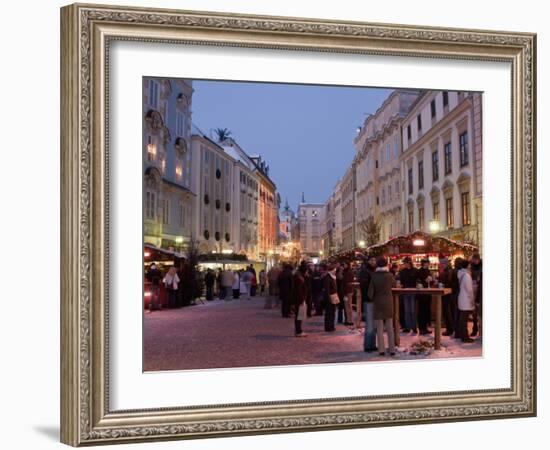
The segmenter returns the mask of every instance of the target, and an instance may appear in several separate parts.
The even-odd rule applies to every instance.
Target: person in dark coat
[[[353,284],[355,280],[354,274],[350,265],[346,263],[343,270],[343,302],[344,306],[345,320],[344,325],[349,326],[354,325],[353,320],[352,304],[353,300],[354,291],[355,291]]]
[[[213,300],[213,292],[215,280],[216,278],[213,271],[211,269],[207,269],[204,279],[206,289],[206,293],[205,298],[209,301]]]
[[[279,276],[278,285],[279,283],[279,293],[281,301],[281,309],[282,317],[290,317],[291,307],[292,281],[292,266],[289,264],[285,264],[283,270]]]
[[[374,306],[371,299],[368,295],[368,290],[372,276],[376,269],[376,259],[374,256],[370,256],[364,260],[358,276],[360,288],[362,305],[365,318],[365,324],[363,348],[365,352],[372,352],[377,350],[376,345],[376,332],[374,322]]]
[[[384,339],[384,329],[386,330],[388,341],[388,350],[391,356],[395,355],[395,338],[393,324],[393,299],[392,288],[395,284],[394,276],[389,271],[387,259],[382,256],[377,259],[377,269],[372,275],[368,290],[368,296],[372,299],[374,306],[374,317],[377,334],[377,346],[380,355],[385,355],[386,349]]]
[[[470,269],[474,288],[474,292],[476,299],[479,286],[481,282],[482,270],[482,261],[480,255],[476,253],[472,256],[470,265]],[[479,329],[479,325],[478,325],[480,313],[478,306],[477,299],[476,301],[476,308],[472,314],[473,326],[471,336],[477,336]]]
[[[452,336],[454,333],[457,317],[456,304],[456,297],[453,302],[453,293],[442,296],[442,302],[443,316],[446,329],[443,335],[446,336]],[[445,288],[452,288],[453,281],[453,277],[456,277],[454,270],[449,262],[446,258],[440,258],[440,270],[439,281],[443,286]]]
[[[340,300],[337,306],[337,323],[344,323],[344,284],[343,269],[343,265],[339,263],[336,263],[336,275],[337,291],[339,299]]]
[[[330,265],[325,275],[323,280],[324,284],[324,289],[326,298],[325,301],[324,324],[324,328],[326,332],[331,332],[335,331],[335,324],[336,304],[331,301],[331,297],[337,296],[336,267],[335,265]]]
[[[302,323],[307,313],[307,288],[306,283],[307,265],[301,264],[299,268],[293,276],[292,285],[292,303],[295,315],[295,337],[305,337],[306,335],[302,329]]]
[[[416,298],[415,294],[405,294],[403,297],[404,321],[406,327],[401,331],[406,332],[411,331],[416,334],[417,330],[416,305]],[[405,257],[403,260],[404,268],[399,273],[399,278],[402,288],[416,288],[417,273],[417,269],[413,266],[411,257]]]
[[[151,294],[151,298],[148,306],[150,311],[161,309],[160,296],[160,286],[162,278],[162,274],[154,262],[149,267],[149,268],[146,274],[146,280],[150,282],[151,284],[150,290]]]
[[[431,320],[431,295],[417,295],[418,311],[418,320],[419,334],[425,335],[430,333],[429,328]],[[429,260],[424,258],[421,262],[421,268],[417,272],[417,278],[424,288],[428,288],[432,280],[432,275],[429,269]]]
[[[313,307],[315,311],[315,315],[319,316],[323,315],[323,309],[324,305],[323,298],[323,285],[324,265],[320,265],[314,269],[311,280],[311,290]]]
[[[312,279],[313,275],[312,270],[306,261],[301,261],[301,262],[297,270],[301,272],[304,279],[306,291],[306,316],[311,318],[313,306],[312,287]]]

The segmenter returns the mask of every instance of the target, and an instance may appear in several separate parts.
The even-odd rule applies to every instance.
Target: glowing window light
[[[149,142],[147,146],[148,158],[149,161],[153,161],[156,159],[157,149],[155,144],[151,142]]]
[[[177,165],[175,171],[177,178],[181,179],[183,171],[181,165]]]

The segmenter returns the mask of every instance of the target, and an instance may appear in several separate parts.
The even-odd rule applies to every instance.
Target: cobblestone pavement
[[[280,308],[264,309],[265,299],[260,296],[249,300],[216,300],[183,308],[145,313],[144,324],[144,371],[286,365],[370,361],[481,356],[481,338],[468,345],[447,337],[442,337],[442,349],[426,355],[411,355],[411,344],[420,339],[433,342],[432,336],[414,336],[401,334],[401,344],[395,356],[381,356],[376,353],[363,353],[363,336],[360,330],[354,330],[338,324],[334,333],[324,333],[322,316],[315,316],[306,320],[303,327],[307,337],[300,338],[294,337],[294,319],[281,317]]]

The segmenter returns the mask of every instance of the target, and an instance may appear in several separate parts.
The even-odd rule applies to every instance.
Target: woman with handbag
[[[336,266],[332,264],[328,267],[328,271],[324,278],[325,294],[327,298],[326,303],[324,326],[326,332],[331,332],[335,331],[335,313],[338,303],[340,302],[337,290],[336,273]]]

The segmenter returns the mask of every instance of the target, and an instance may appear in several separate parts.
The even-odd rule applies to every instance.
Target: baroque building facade
[[[401,124],[413,103],[418,97],[420,91],[408,90],[394,90],[374,114],[370,115],[365,121],[354,141],[356,152],[355,163],[356,167],[357,199],[356,217],[359,240],[366,240],[364,229],[367,219],[371,216],[380,226],[380,240],[384,241],[403,232],[401,210],[401,189],[400,160],[402,148],[401,141]]]
[[[328,255],[356,247],[367,240],[367,221],[370,217],[380,228],[378,242],[383,242],[395,236],[419,230],[445,236],[458,241],[468,241],[482,248],[482,102],[481,92],[427,91],[407,89],[399,89],[393,91],[377,110],[366,118],[354,140],[355,157],[324,205],[325,214],[331,214],[330,228],[325,220],[322,245]]]
[[[278,242],[278,220],[279,202],[275,183],[269,178],[269,167],[259,154],[258,156],[250,156],[255,165],[255,173],[259,182],[259,198],[258,202],[259,208],[258,241],[258,253],[261,260],[265,260],[272,259],[275,253]]]
[[[279,225],[278,213],[280,200],[274,183],[269,176],[269,167],[261,157],[250,157],[232,137],[220,143],[205,134],[192,124],[192,109],[193,85],[191,80],[158,78],[143,78],[143,120],[142,135],[144,244],[184,253],[192,240],[197,244],[200,253],[238,253],[247,256],[250,261],[266,260],[270,252],[275,252],[278,241]]]
[[[482,149],[481,94],[476,92],[452,91],[425,91],[413,106],[404,120],[402,129],[403,151],[401,162],[401,173],[404,192],[402,206],[403,214],[402,219],[408,233],[417,230],[436,233],[458,241],[470,241],[481,246],[482,200]]]
[[[151,78],[143,78],[143,163],[144,177],[143,190],[144,242],[160,247],[178,250],[185,248],[191,237],[191,214],[194,195],[191,189],[191,162],[190,145],[191,127],[192,81],[180,79],[174,80]]]

